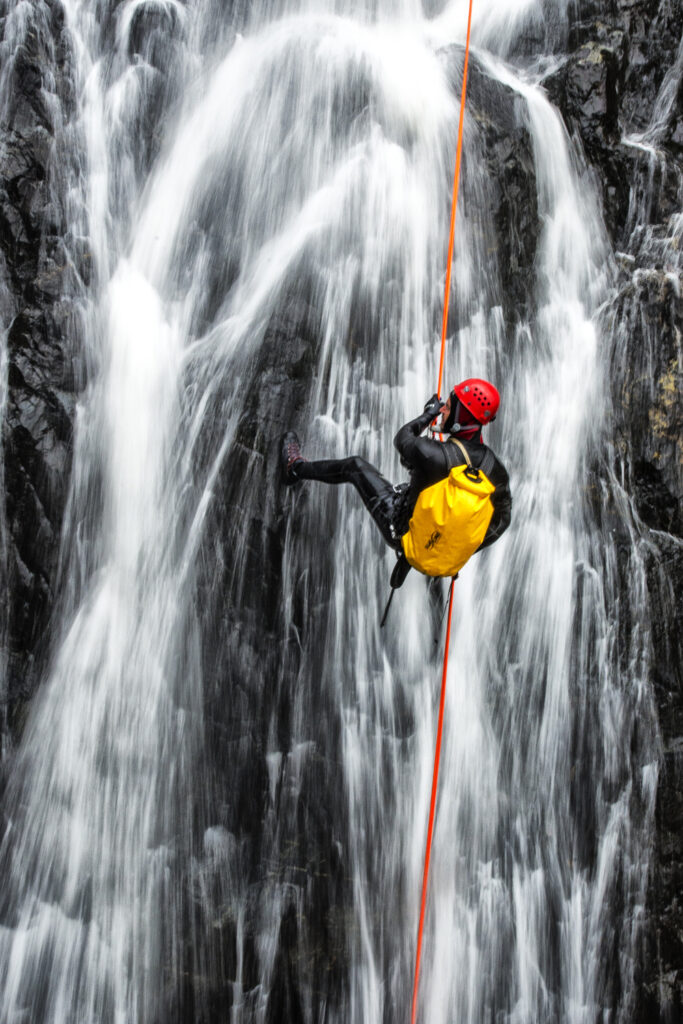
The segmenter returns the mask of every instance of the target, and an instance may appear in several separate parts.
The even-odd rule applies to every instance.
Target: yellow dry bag
[[[473,468],[464,445],[454,439],[450,440],[464,456],[464,463],[454,466],[447,477],[421,491],[417,499],[407,532],[402,536],[402,545],[405,556],[411,566],[426,575],[436,577],[455,576],[483,541],[493,514],[491,496],[496,489],[484,471],[492,468],[494,456],[488,451],[480,469]]]

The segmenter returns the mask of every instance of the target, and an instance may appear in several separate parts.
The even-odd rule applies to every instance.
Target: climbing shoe
[[[281,466],[283,483],[287,485],[293,485],[300,481],[296,474],[296,467],[297,463],[306,461],[302,455],[299,440],[295,432],[289,431],[283,435],[281,445]]]

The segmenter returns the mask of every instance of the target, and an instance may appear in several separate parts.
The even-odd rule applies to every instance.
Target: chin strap
[[[443,436],[444,433],[449,436],[454,437],[457,435],[463,435],[471,430],[472,437],[463,437],[463,440],[471,440],[476,438],[480,433],[484,425],[481,424],[476,427],[469,425],[463,425],[455,423],[449,430],[445,432],[437,427],[430,426],[428,430],[431,435],[436,435]]]
[[[456,422],[450,429],[450,435],[464,434],[470,432],[473,437],[480,433],[483,425],[481,423],[475,427],[471,425],[463,425]]]

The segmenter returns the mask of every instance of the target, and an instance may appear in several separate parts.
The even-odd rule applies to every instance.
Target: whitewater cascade
[[[295,425],[313,458],[359,452],[397,481],[403,478],[390,438],[434,391],[466,5],[351,0],[254,3],[226,14],[218,0],[64,1],[79,105],[73,135],[83,153],[70,193],[80,233],[88,236],[94,277],[82,300],[87,380],[77,410],[72,483],[62,550],[60,605],[48,670],[16,754],[4,798],[0,935],[0,1004],[5,1024],[152,1024],[161,1021],[373,1024],[408,1020],[437,704],[441,589],[412,574],[379,633],[392,559],[351,489],[281,488],[277,472],[278,433]],[[619,602],[615,539],[600,517],[604,429],[609,416],[600,312],[613,286],[613,263],[596,205],[559,117],[538,84],[547,62],[505,63],[514,40],[530,24],[561,33],[566,3],[475,2],[472,58],[481,96],[503,97],[530,146],[539,228],[527,309],[505,319],[485,119],[467,114],[446,377],[487,376],[500,385],[504,406],[489,441],[511,471],[514,522],[503,539],[468,565],[457,585],[446,722],[421,982],[421,1019],[432,1024],[629,1021],[657,777],[657,732],[648,685],[647,603],[639,535],[632,527],[630,612]],[[623,650],[620,615],[641,621]],[[24,2],[7,15],[20,35]]]

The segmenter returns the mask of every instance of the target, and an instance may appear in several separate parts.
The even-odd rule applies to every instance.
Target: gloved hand
[[[430,420],[434,419],[438,416],[443,404],[436,392],[427,402],[424,408],[424,414],[430,414]]]

